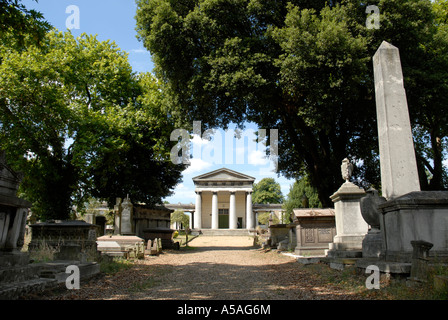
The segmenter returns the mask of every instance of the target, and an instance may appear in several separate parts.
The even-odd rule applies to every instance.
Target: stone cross
[[[380,160],[382,192],[384,197],[388,200],[398,197],[413,191],[420,191],[420,187],[416,160],[411,128],[400,60],[399,51],[395,46],[383,41],[373,58],[378,129]]]

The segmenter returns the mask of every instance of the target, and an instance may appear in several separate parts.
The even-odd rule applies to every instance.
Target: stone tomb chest
[[[38,248],[47,246],[53,248],[58,248],[62,245],[79,245],[84,252],[91,250],[96,253],[97,226],[80,220],[69,220],[65,221],[59,220],[52,220],[46,222],[38,223],[31,225],[32,238],[28,248],[31,250],[37,250]]]
[[[334,209],[293,209],[293,222],[296,226],[297,245],[295,251],[296,254],[301,255],[324,255],[330,242],[331,244],[336,233],[335,222],[335,214]]]
[[[171,219],[171,213],[174,211],[163,206],[152,207],[140,204],[136,204],[134,207],[134,216],[136,235],[145,239],[145,243],[149,240],[153,241],[156,239],[161,239],[162,243],[162,247],[167,249],[174,248],[173,234],[175,230],[170,229]]]

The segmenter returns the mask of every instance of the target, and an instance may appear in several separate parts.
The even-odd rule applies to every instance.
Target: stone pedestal
[[[362,242],[368,230],[368,226],[362,217],[360,207],[360,199],[365,196],[365,191],[347,180],[336,193],[330,197],[335,204],[336,235],[333,239],[333,243],[329,244],[328,256],[338,258],[354,258],[362,256]]]

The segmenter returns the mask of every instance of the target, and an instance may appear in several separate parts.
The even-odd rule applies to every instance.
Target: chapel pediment
[[[203,182],[246,182],[253,183],[255,180],[255,178],[235,171],[226,168],[223,168],[210,172],[204,174],[193,178],[194,183]]]

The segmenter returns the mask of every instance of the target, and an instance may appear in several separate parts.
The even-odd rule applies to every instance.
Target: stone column
[[[195,212],[190,212],[190,216],[189,227],[190,230],[194,229],[195,222],[194,213]]]
[[[378,132],[381,174],[382,194],[387,200],[395,198],[413,191],[420,191],[420,187],[416,161],[415,152],[404,85],[399,52],[398,48],[384,41],[383,41],[373,58],[376,99]]]
[[[196,200],[194,216],[194,229],[201,229],[202,227],[202,197],[201,192],[196,192]]]
[[[217,192],[213,192],[212,199],[212,215],[211,228],[214,229],[218,229],[219,227],[218,207],[218,196]]]
[[[6,212],[0,212],[0,250],[3,249],[6,243],[6,239],[8,234],[10,219],[10,214],[9,214]]]
[[[230,196],[229,213],[229,229],[236,229],[238,228],[237,224],[236,207],[236,201],[235,192],[230,192]]]
[[[246,203],[246,228],[249,230],[254,229],[253,216],[252,203],[252,199],[251,192],[247,192]]]
[[[21,231],[22,225],[24,229],[26,227],[23,223],[24,219],[26,220],[27,209],[25,208],[18,208],[15,213],[12,227],[10,228],[7,236],[5,245],[6,249],[17,249],[17,242],[18,242]]]

